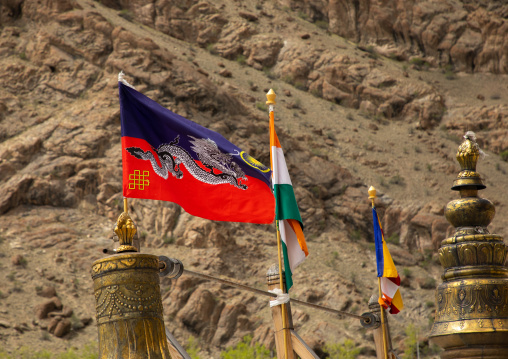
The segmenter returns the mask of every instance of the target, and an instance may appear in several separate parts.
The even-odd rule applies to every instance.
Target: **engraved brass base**
[[[99,336],[99,359],[109,358],[140,359],[144,358],[157,359],[170,359],[164,325],[159,280],[159,261],[157,256],[134,253],[115,255],[95,261],[92,266],[92,274],[96,304],[97,321]]]
[[[498,346],[491,344],[484,344],[484,340],[481,336],[472,341],[481,343],[477,345],[473,345],[469,339],[478,335],[476,334],[466,334],[456,338],[459,339],[456,345],[440,354],[441,359],[497,359],[508,358],[508,348],[505,346]],[[443,342],[436,341],[437,337],[432,340],[440,346],[447,345]],[[504,338],[506,342],[506,333],[499,333],[498,338]]]
[[[489,200],[478,197],[478,191],[486,187],[476,169],[477,161],[483,154],[476,142],[476,135],[469,131],[464,136],[465,141],[459,146],[456,157],[461,167],[461,171],[451,188],[460,192],[460,198],[448,203],[445,210],[446,219],[456,228],[455,235],[442,241],[439,256],[444,272],[442,276],[443,283],[438,286],[436,293],[437,308],[430,336],[431,341],[445,349],[441,354],[441,359],[508,359],[508,269],[505,265],[507,257],[507,248],[501,236],[489,233],[487,227],[495,216],[495,207]]]
[[[498,278],[488,279],[483,278],[479,279],[467,279],[449,282],[445,282],[438,286],[436,296],[438,306],[435,317],[435,321],[431,333],[431,337],[454,334],[476,333],[484,335],[486,333],[502,333],[506,334],[503,344],[508,341],[508,278]]]
[[[508,358],[508,278],[504,267],[492,265],[497,257],[492,255],[493,249],[498,243],[494,241],[484,246],[483,250],[468,252],[472,247],[465,250],[466,255],[461,256],[462,250],[448,251],[447,245],[443,245],[440,251],[442,265],[446,268],[443,276],[444,282],[438,286],[436,293],[437,310],[435,316],[435,321],[430,334],[432,342],[443,348],[442,359],[478,359],[482,358],[497,359]],[[453,261],[445,259],[451,253],[460,253],[456,257],[456,261],[469,264],[478,263],[479,257],[487,255],[490,259],[485,265],[449,267],[445,265]],[[454,246],[462,246],[459,240]]]

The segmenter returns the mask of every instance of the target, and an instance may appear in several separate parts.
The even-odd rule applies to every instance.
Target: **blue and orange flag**
[[[270,180],[271,173],[270,169],[227,140],[221,135],[170,111],[137,91],[121,79],[119,86],[122,145],[123,179],[123,195],[127,198],[138,198],[168,201],[179,204],[189,214],[211,220],[267,224],[273,222],[275,211],[275,203]]]
[[[379,303],[392,314],[396,314],[403,309],[403,301],[399,291],[400,283],[400,278],[388,249],[380,221],[375,206],[372,207],[374,230],[374,236],[376,252],[376,256],[378,277],[381,277],[381,290],[382,294],[380,293]]]

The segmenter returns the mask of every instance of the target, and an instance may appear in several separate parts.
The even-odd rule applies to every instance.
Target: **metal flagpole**
[[[380,303],[381,311],[380,313],[381,315],[382,330],[383,336],[384,359],[388,359],[388,351],[386,334],[385,313],[384,308]],[[375,204],[376,192],[375,187],[371,186],[368,191],[369,195],[369,199],[371,199],[372,204],[372,208],[375,208]],[[378,277],[378,281],[379,297],[382,298],[381,279],[381,277]],[[373,220],[379,220],[378,218],[374,219],[373,217]]]
[[[289,335],[286,314],[286,307],[285,303],[281,303],[282,314],[282,318],[284,341],[284,346],[285,358],[289,359],[288,340]],[[282,272],[282,248],[281,239],[278,222],[276,219],[277,239],[278,254],[279,272],[280,288],[282,292],[284,292],[284,288]],[[266,104],[270,106],[269,111],[270,122],[274,122],[274,115],[273,106],[276,102],[275,101],[276,95],[272,89],[266,94],[267,99]],[[275,166],[275,159],[271,155],[272,163],[272,172]],[[272,153],[272,149],[270,146],[270,153]]]

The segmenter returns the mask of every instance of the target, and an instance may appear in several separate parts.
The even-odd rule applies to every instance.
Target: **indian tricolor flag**
[[[374,238],[375,242],[378,277],[380,277],[380,283],[381,291],[379,300],[379,304],[389,311],[391,314],[395,314],[403,309],[403,301],[399,290],[400,284],[400,278],[388,249],[384,236],[380,221],[375,207],[372,207],[374,230]]]
[[[308,255],[307,247],[302,229],[303,225],[292,186],[283,152],[274,127],[274,116],[272,108],[270,108],[270,140],[271,152],[272,180],[273,187],[276,204],[276,212],[275,217],[280,234],[282,245],[287,291],[292,287],[292,272]]]

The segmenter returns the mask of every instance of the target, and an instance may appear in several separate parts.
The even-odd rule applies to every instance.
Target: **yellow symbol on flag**
[[[140,170],[134,170],[134,173],[130,174],[129,175],[129,189],[135,189],[144,190],[145,186],[149,186],[149,181],[148,179],[149,175],[149,171],[143,171],[142,174]]]
[[[269,168],[265,166],[260,162],[254,158],[252,157],[244,151],[240,152],[240,157],[249,165],[265,173],[270,171],[270,168]]]

